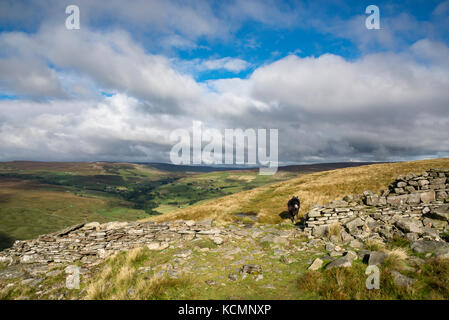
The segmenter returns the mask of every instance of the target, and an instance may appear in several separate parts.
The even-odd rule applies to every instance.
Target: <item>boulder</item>
[[[351,241],[350,240],[349,246],[352,248],[359,249],[364,247],[363,243],[360,241],[356,239],[355,239]]]
[[[307,216],[308,218],[319,217],[321,216],[321,212],[319,208],[313,208],[315,209],[311,209],[307,214]]]
[[[102,229],[109,230],[114,230],[126,227],[128,224],[128,222],[109,222],[102,225],[101,226]]]
[[[337,259],[333,261],[326,266],[326,269],[330,269],[340,267],[350,267],[352,266],[352,262],[353,260],[345,256],[342,257]]]
[[[448,199],[448,193],[445,191],[437,191],[436,194],[436,200],[442,201],[446,199],[447,197]]]
[[[445,206],[441,206],[430,211],[429,216],[436,219],[440,220],[447,221],[449,220],[449,205],[443,205]]]
[[[402,218],[395,222],[395,226],[399,228],[401,230],[406,233],[411,233],[409,232],[421,234],[423,231],[423,225],[421,221],[410,218]]]
[[[245,274],[262,274],[262,267],[259,265],[253,264],[249,264],[247,265],[243,265],[240,269],[240,273]]]
[[[386,254],[382,252],[374,251],[376,252],[370,252],[370,253],[365,255],[363,259],[363,262],[369,265],[381,265],[385,259],[386,258]]]
[[[401,274],[397,271],[394,270],[390,272],[393,278],[396,285],[405,288],[413,285],[416,281],[416,280]]]
[[[407,198],[407,203],[410,204],[419,204],[421,201],[421,195],[422,194],[414,192],[416,193],[410,193]]]
[[[426,253],[443,252],[447,249],[449,248],[449,244],[445,242],[441,241],[427,240],[420,240],[413,242],[411,245],[411,249],[416,252],[419,253]]]
[[[429,190],[431,191],[423,192],[422,191],[420,198],[421,196],[421,202],[425,203],[429,203],[435,201],[435,191],[433,190]]]
[[[147,246],[149,250],[160,251],[165,249],[168,248],[169,244],[165,242],[152,242],[147,245]]]
[[[430,227],[435,228],[439,230],[444,230],[444,228],[448,226],[448,222],[444,220],[433,219],[425,217],[423,220],[424,225]]]
[[[323,263],[323,260],[319,259],[321,258],[316,258],[313,262],[309,267],[308,270],[314,271],[318,270],[322,267]]]
[[[405,204],[407,202],[408,196],[407,194],[402,195],[398,195],[390,194],[387,198],[387,203],[392,205],[397,206]]]
[[[363,226],[366,223],[363,220],[358,217],[350,221],[345,224],[346,227],[351,233],[359,227]]]
[[[369,206],[377,206],[379,203],[379,196],[376,194],[373,194],[365,196],[365,204]]]
[[[312,235],[315,237],[319,237],[320,238],[326,236],[328,232],[328,226],[326,225],[322,225],[320,226],[315,226],[312,231]]]

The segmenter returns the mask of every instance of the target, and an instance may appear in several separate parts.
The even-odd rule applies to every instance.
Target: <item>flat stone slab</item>
[[[419,240],[414,242],[413,242],[411,246],[412,250],[418,253],[432,253],[436,252],[441,253],[444,251],[448,250],[449,252],[449,244],[445,242],[441,241],[425,240]]]

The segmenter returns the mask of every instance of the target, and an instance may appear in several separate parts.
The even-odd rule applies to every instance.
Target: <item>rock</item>
[[[4,263],[9,264],[13,262],[13,259],[10,257],[4,256],[0,256],[0,263]]]
[[[100,226],[100,223],[98,222],[91,222],[86,224],[80,229],[83,230],[98,230]]]
[[[20,260],[21,263],[26,264],[30,263],[34,263],[36,262],[36,258],[35,255],[31,255],[25,254]]]
[[[419,235],[416,233],[407,233],[406,236],[407,239],[411,242],[417,241],[419,239]]]
[[[400,180],[397,184],[398,189],[399,188],[403,188],[407,186],[407,182],[401,181]]]
[[[217,237],[213,237],[212,240],[215,244],[219,245],[223,244],[224,241],[223,238],[219,237],[215,236]]]
[[[58,232],[54,234],[55,236],[60,237],[64,236],[70,233],[83,227],[84,225],[84,223],[80,223],[82,224],[79,224],[72,226],[66,228],[61,231]]]
[[[325,246],[325,250],[329,252],[334,250],[335,246],[333,243],[327,243]]]
[[[326,266],[326,269],[330,269],[340,267],[350,267],[352,266],[352,262],[353,260],[345,256],[342,257],[337,259],[333,261]]]
[[[394,188],[394,193],[399,194],[404,194],[405,192],[403,188]]]
[[[319,238],[326,236],[328,232],[328,228],[330,228],[326,225],[321,225],[323,226],[318,226],[314,227],[312,231],[312,235],[315,237],[321,237]]]
[[[364,244],[360,241],[356,239],[352,240],[349,244],[350,247],[354,248],[359,249],[364,247]]]
[[[342,252],[338,251],[333,251],[328,254],[332,257],[342,256],[343,255]]]
[[[428,218],[424,218],[423,220],[423,224],[426,226],[435,228],[439,230],[444,230],[444,228],[448,226],[448,222],[443,220],[434,219]]]
[[[437,191],[436,194],[436,200],[438,200],[442,201],[446,199],[447,197],[448,199],[448,193],[445,191]]]
[[[229,274],[228,277],[228,279],[232,281],[236,281],[238,280],[238,276],[235,274]]]
[[[357,229],[359,227],[363,226],[365,224],[363,220],[362,220],[358,217],[350,221],[345,224],[346,227],[349,231],[351,233]]]
[[[442,259],[449,259],[449,248],[443,248],[441,249],[437,249],[435,252],[435,257]]]
[[[438,230],[431,227],[424,227],[423,230],[423,234],[422,232],[423,237],[427,236],[433,239],[439,239],[439,232]]]
[[[390,194],[387,198],[387,203],[393,205],[397,206],[405,204],[407,202],[408,196],[407,194],[401,195],[396,195]]]
[[[429,184],[429,181],[424,179],[420,180],[418,180],[418,185],[421,187],[425,186]]]
[[[449,248],[449,244],[445,242],[441,241],[427,240],[420,240],[413,242],[411,245],[411,249],[416,252],[419,253],[432,253],[436,251],[440,251],[441,252],[445,250],[447,248]]]
[[[114,230],[126,227],[128,224],[128,222],[109,222],[102,225],[101,228],[106,230],[106,231],[110,230]]]
[[[369,206],[377,206],[379,203],[379,196],[377,194],[373,194],[365,197],[365,204]]]
[[[184,250],[182,250],[182,251],[176,254],[173,255],[176,257],[182,258],[186,258],[188,257],[192,254],[192,250],[188,249]]]
[[[316,208],[311,210],[307,213],[307,216],[308,218],[319,217],[321,216],[321,212],[320,209]]]
[[[350,251],[348,251],[344,253],[344,257],[345,257],[351,260],[351,261],[357,259],[358,256],[357,255],[354,251],[348,250]]]
[[[46,272],[46,277],[55,277],[61,274],[62,272],[62,270],[53,270],[51,271],[47,273]]]
[[[375,251],[368,254],[364,256],[363,262],[369,265],[381,265],[384,261],[386,257],[386,254],[382,252]]]
[[[422,230],[423,226],[422,221],[409,218],[402,218],[395,222],[396,226],[401,230],[406,233],[412,232],[421,234],[423,232]]]
[[[246,265],[243,265],[240,269],[240,273],[245,274],[260,274],[262,273],[262,269],[260,265],[250,264]]]
[[[195,224],[198,225],[206,227],[210,227],[214,226],[214,223],[212,219],[207,219],[200,221]]]
[[[346,201],[342,200],[335,200],[331,202],[328,205],[329,208],[344,207],[348,205],[348,203]]]
[[[16,266],[13,266],[0,270],[0,280],[7,280],[20,278],[24,276],[26,274],[25,273],[19,266],[15,265]]]
[[[190,227],[195,225],[195,221],[193,220],[187,220],[183,222],[185,223],[185,224]]]
[[[335,235],[331,235],[329,238],[329,240],[330,240],[332,244],[338,244],[340,242],[340,238],[339,237]]]
[[[160,251],[165,249],[168,248],[169,244],[165,242],[152,242],[147,245],[147,248],[150,250]]]
[[[408,287],[413,285],[416,281],[416,280],[403,275],[397,271],[394,270],[390,272],[394,280],[395,284],[401,287]]]
[[[449,220],[449,205],[445,205],[441,206],[430,211],[429,216],[434,218],[437,219],[447,221]]]
[[[273,238],[272,242],[275,244],[288,244],[288,239],[285,237],[277,236]]]
[[[435,201],[435,192],[436,191],[432,190],[430,191],[429,191],[421,193],[421,202],[425,203],[429,203]]]
[[[44,279],[40,279],[28,278],[29,279],[25,279],[21,281],[21,284],[26,286],[33,287],[40,283]]]
[[[407,204],[419,204],[421,201],[421,194],[419,193],[409,193],[407,199]]]
[[[345,243],[347,243],[354,239],[350,234],[343,230],[340,234],[342,242]]]
[[[315,271],[321,268],[323,264],[323,260],[319,259],[321,258],[316,258],[313,262],[309,267],[308,270]]]

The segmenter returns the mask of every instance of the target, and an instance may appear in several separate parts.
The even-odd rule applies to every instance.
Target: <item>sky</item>
[[[449,156],[449,1],[416,0],[412,1],[323,1],[239,0],[219,1],[137,0],[131,1],[53,0],[41,1],[0,0],[0,160],[170,162],[169,153],[174,144],[169,135],[176,129],[192,130],[192,121],[200,121],[204,127],[223,131],[228,128],[278,129],[279,164],[349,161],[401,161]],[[80,13],[80,29],[66,29],[66,8],[69,4],[78,6]],[[365,22],[369,15],[365,11],[370,4],[379,7],[380,29],[367,29]]]

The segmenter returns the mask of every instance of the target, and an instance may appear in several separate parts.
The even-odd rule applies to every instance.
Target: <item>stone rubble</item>
[[[391,184],[387,190],[382,190],[379,195],[371,191],[366,191],[361,195],[346,196],[341,200],[337,200],[323,206],[315,204],[305,216],[305,232],[312,238],[329,238],[335,242],[341,241],[346,244],[350,243],[352,247],[356,247],[359,240],[376,239],[384,241],[390,240],[395,237],[403,237],[413,242],[419,240],[425,240],[442,241],[440,233],[449,231],[448,223],[449,217],[449,170],[439,169],[432,169],[419,175],[411,173],[404,176],[400,176]],[[340,225],[340,232],[333,232],[332,229],[338,229]]]

